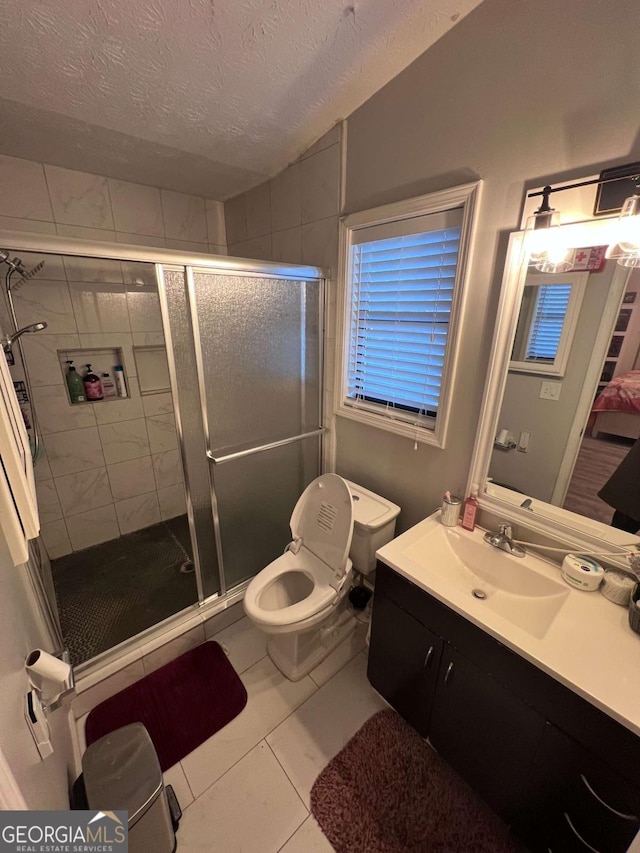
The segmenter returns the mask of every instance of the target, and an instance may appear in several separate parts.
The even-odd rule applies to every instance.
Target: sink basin
[[[437,576],[478,602],[477,606],[496,613],[536,638],[543,639],[568,596],[570,591],[565,583],[548,575],[553,570],[536,556],[528,554],[523,558],[518,558],[496,549],[483,541],[481,530],[471,533],[455,528],[448,528],[440,524],[434,524],[429,532],[405,549],[404,555],[422,568],[425,576]],[[473,612],[479,612],[474,606]]]

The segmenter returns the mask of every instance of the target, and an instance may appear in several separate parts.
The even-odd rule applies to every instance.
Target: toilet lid
[[[345,480],[336,474],[324,474],[314,480],[301,495],[292,513],[290,524],[294,540],[293,545],[302,545],[320,559],[336,574],[343,575],[351,543],[353,528],[353,508],[350,490]]]

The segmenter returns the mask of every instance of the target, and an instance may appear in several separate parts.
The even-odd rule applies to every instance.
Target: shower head
[[[16,272],[25,275],[28,271],[20,258],[15,258],[11,261],[9,254],[9,250],[5,249],[0,249],[0,263],[6,263],[10,268],[11,272]]]
[[[47,322],[36,322],[20,329],[2,340],[2,345],[5,353],[11,353],[14,342],[26,333],[33,333],[41,331],[47,328]]]

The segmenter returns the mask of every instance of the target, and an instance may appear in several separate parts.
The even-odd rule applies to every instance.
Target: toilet
[[[349,608],[346,596],[351,588],[354,572],[368,574],[375,570],[377,549],[393,538],[400,507],[379,496],[334,474],[322,474],[309,485],[298,500],[292,514],[290,524],[293,538],[282,555],[268,565],[252,579],[245,593],[244,608],[249,619],[262,631],[271,636],[266,650],[276,666],[290,680],[297,681],[306,675],[355,629],[357,621]]]

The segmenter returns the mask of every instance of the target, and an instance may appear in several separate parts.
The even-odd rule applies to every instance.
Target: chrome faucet
[[[507,522],[501,522],[499,525],[499,532],[489,532],[485,533],[484,540],[491,545],[491,546],[517,557],[524,557],[526,552],[523,547],[513,542],[513,537],[511,524]]]

